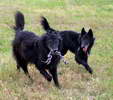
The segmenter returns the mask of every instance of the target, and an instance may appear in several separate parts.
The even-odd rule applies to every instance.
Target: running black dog
[[[13,29],[14,29],[16,34],[15,35],[15,39],[14,39],[12,44],[13,50],[13,54],[17,64],[17,68],[19,71],[21,67],[22,69],[29,78],[31,78],[28,72],[28,70],[27,66],[29,63],[34,64],[35,64],[36,67],[45,78],[49,81],[51,81],[53,77],[54,82],[57,87],[59,87],[59,84],[57,74],[57,66],[61,58],[61,55],[59,51],[60,51],[62,43],[62,39],[60,35],[59,36],[59,32],[54,30],[50,31],[49,31],[45,34],[40,37],[36,35],[32,32],[27,31],[23,31],[25,22],[24,21],[24,16],[21,12],[17,12],[15,15],[15,22],[16,24]],[[42,16],[42,20],[41,22],[45,21],[45,20]]]
[[[88,72],[92,74],[93,72],[93,71],[88,64],[88,56],[90,53],[92,47],[94,43],[95,38],[93,36],[92,28],[91,30],[90,28],[88,32],[86,32],[84,28],[81,30],[81,33],[76,32],[72,31],[60,31],[60,34],[63,40],[62,43],[63,41],[63,46],[61,50],[61,54],[64,55],[66,54],[69,49],[72,53],[76,54],[75,55],[75,59],[78,64],[82,64]],[[48,24],[46,21],[45,23],[43,22],[45,24],[42,24],[44,30],[47,32],[51,30],[53,30]]]

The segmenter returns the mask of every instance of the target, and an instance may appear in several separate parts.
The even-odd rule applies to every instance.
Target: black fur
[[[84,28],[81,30],[81,33],[76,32],[72,31],[60,31],[60,34],[63,40],[63,46],[61,52],[62,55],[65,55],[69,49],[72,53],[76,54],[75,55],[75,59],[78,64],[82,64],[88,72],[92,74],[93,71],[92,70],[88,64],[88,56],[90,53],[92,47],[94,43],[95,38],[93,37],[93,33],[91,28],[87,33]],[[42,24],[44,28],[46,25],[45,31],[49,31],[47,29],[50,27],[47,22],[44,24]],[[48,28],[46,27],[49,26]]]
[[[31,78],[28,72],[28,70],[27,66],[29,63],[34,64],[35,64],[36,67],[45,78],[49,81],[51,81],[53,77],[54,82],[57,87],[59,87],[59,84],[57,74],[57,66],[60,60],[60,57],[57,55],[52,55],[52,59],[50,64],[47,64],[42,61],[47,61],[47,57],[50,51],[56,51],[54,50],[60,51],[61,41],[61,37],[58,32],[54,30],[55,31],[48,32],[40,37],[36,35],[32,32],[27,31],[23,31],[25,22],[24,21],[24,16],[21,12],[17,12],[15,16],[15,21],[16,25],[14,26],[15,34],[15,38],[12,43],[13,50],[13,54],[17,64],[17,68],[19,71],[21,67],[27,76],[28,74],[29,78]],[[42,20],[45,20],[43,17]],[[48,69],[48,73],[47,71]]]

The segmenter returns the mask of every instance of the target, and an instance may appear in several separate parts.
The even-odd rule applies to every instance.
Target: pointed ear
[[[86,34],[86,32],[84,28],[84,26],[81,31],[81,37]]]
[[[89,29],[88,35],[91,37],[93,37],[93,34],[92,29]]]

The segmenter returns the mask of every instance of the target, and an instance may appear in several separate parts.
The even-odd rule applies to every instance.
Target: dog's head
[[[59,33],[59,31],[57,31],[50,27],[48,22],[46,18],[42,16],[41,19],[41,26],[42,24],[44,31],[45,29],[47,33],[46,34],[47,36],[46,41],[46,45],[49,50],[53,52],[60,51],[62,44],[62,39]]]
[[[54,30],[50,31],[52,30],[49,31],[45,34],[47,34],[46,43],[46,45],[49,50],[53,52],[53,55],[56,51],[60,51],[62,44],[62,39],[58,31],[52,31]]]
[[[93,36],[93,32],[92,29],[89,29],[89,31],[87,33],[84,28],[82,28],[80,36],[78,42],[79,40],[80,47],[79,48],[86,54],[90,54],[91,49],[94,43],[95,39]]]

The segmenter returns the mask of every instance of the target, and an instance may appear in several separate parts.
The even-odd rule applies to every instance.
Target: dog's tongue
[[[84,47],[83,50],[86,54],[87,52],[87,47]]]

